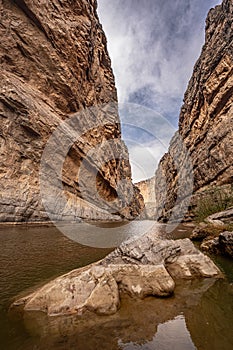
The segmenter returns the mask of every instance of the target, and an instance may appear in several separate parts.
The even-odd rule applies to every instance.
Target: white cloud
[[[194,63],[199,55],[201,47],[204,41],[204,34],[205,18],[209,8],[220,1],[214,0],[205,1],[199,0],[194,1],[188,0],[146,0],[99,0],[98,12],[108,39],[108,47],[116,80],[120,103],[129,101],[133,94],[144,87],[149,87],[150,91],[148,92],[151,104],[167,115],[176,112],[174,118],[178,119],[178,106],[174,109],[174,100],[181,101],[188,81],[191,75]]]
[[[161,157],[168,149],[158,141],[154,141],[147,145],[145,144],[139,145],[132,142],[128,142],[128,147],[130,156],[130,160],[134,181],[135,183],[152,177],[154,174],[159,161]]]

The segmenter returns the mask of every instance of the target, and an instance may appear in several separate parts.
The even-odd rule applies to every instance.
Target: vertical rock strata
[[[0,156],[0,221],[39,221],[48,219],[40,198],[39,179],[40,162],[44,148],[52,133],[61,122],[74,118],[76,131],[82,136],[69,150],[64,162],[62,173],[63,189],[68,202],[72,202],[76,209],[76,216],[92,219],[108,219],[116,216],[131,219],[139,214],[143,206],[143,200],[138,190],[131,185],[131,173],[127,149],[121,140],[120,124],[117,109],[117,96],[111,64],[106,45],[106,38],[99,22],[96,10],[97,6],[96,0],[81,0],[69,1],[3,0],[0,5],[0,30],[1,34],[0,53],[1,66],[0,95]],[[106,144],[107,162],[97,154],[89,160],[88,152],[104,142]],[[64,219],[66,215],[63,206],[53,213],[57,219]],[[97,196],[87,189],[93,187],[93,178],[95,174]],[[84,168],[82,179],[78,177],[80,165]],[[102,198],[105,204],[102,208],[98,203],[98,196]],[[85,191],[80,189],[80,182],[85,182]],[[59,197],[53,206],[59,208]]]
[[[233,0],[224,0],[222,4],[210,10],[206,22],[206,34],[205,43],[201,55],[196,64],[184,98],[184,103],[181,110],[179,121],[179,130],[172,140],[167,154],[162,158],[155,176],[156,190],[157,217],[165,221],[169,219],[173,207],[177,208],[177,217],[179,217],[180,202],[190,193],[184,189],[178,200],[179,181],[184,176],[185,160],[184,153],[179,151],[179,138],[181,137],[190,157],[193,169],[193,200],[191,204],[195,203],[195,195],[211,186],[220,186],[233,183],[233,57]],[[176,166],[173,161],[176,157]]]
[[[155,177],[152,177],[152,178],[138,182],[136,185],[139,189],[144,199],[145,207],[144,214],[145,212],[145,218],[151,219],[155,219]]]

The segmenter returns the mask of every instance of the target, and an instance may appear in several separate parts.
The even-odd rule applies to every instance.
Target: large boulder
[[[14,302],[12,306],[23,308],[25,312],[34,310],[46,312],[49,315],[62,315],[74,313],[82,314],[88,311],[103,315],[107,315],[115,313],[120,305],[120,295],[125,292],[132,297],[144,298],[149,295],[161,297],[168,296],[172,294],[175,288],[175,281],[182,278],[189,279],[204,277],[221,277],[221,272],[210,259],[194,247],[193,243],[188,239],[174,241],[172,240],[162,240],[156,234],[151,232],[144,235],[137,239],[132,239],[123,243],[105,258],[98,262],[80,269],[74,270],[69,273],[57,278],[38,290],[31,294]]]

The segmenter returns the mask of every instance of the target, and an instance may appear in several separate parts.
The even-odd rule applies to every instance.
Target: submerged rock
[[[151,232],[146,234],[135,240],[131,239],[123,243],[115,250],[102,260],[93,264],[80,269],[74,270],[69,273],[57,278],[38,290],[26,297],[15,301],[12,306],[14,308],[19,307],[26,311],[42,311],[46,313],[50,316],[55,315],[82,314],[88,311],[103,315],[107,315],[114,314],[120,306],[120,295],[126,293],[132,297],[143,298],[150,295],[162,297],[171,295],[175,288],[175,281],[182,278],[191,279],[198,277],[221,277],[221,272],[210,259],[194,247],[193,243],[188,239],[174,241],[172,240],[161,240],[156,234]]]

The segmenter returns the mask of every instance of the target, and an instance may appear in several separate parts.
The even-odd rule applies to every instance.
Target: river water
[[[29,291],[51,279],[72,269],[86,265],[103,257],[112,250],[109,243],[106,248],[89,247],[73,241],[53,226],[0,226],[0,350],[43,350],[47,349],[104,350],[118,349],[129,350],[233,350],[233,261],[220,257],[216,258],[216,262],[225,273],[226,279],[217,281],[210,279],[194,281],[185,281],[177,285],[174,296],[165,299],[149,297],[142,301],[125,297],[122,301],[121,309],[114,315],[106,317],[98,317],[90,314],[83,318],[75,316],[49,318],[41,313],[31,313],[19,318],[8,312],[9,306],[14,297],[25,291]],[[105,228],[114,227],[114,234],[124,235],[127,231],[127,236],[133,235],[151,228],[152,222],[135,222],[130,227],[126,225],[106,224]],[[190,230],[184,227],[179,227],[169,237],[176,238],[188,236]],[[162,232],[165,226],[154,226]],[[106,229],[106,242],[109,238],[108,228]],[[75,229],[81,232],[83,228],[79,225]],[[96,225],[95,229],[97,234],[100,226]]]

